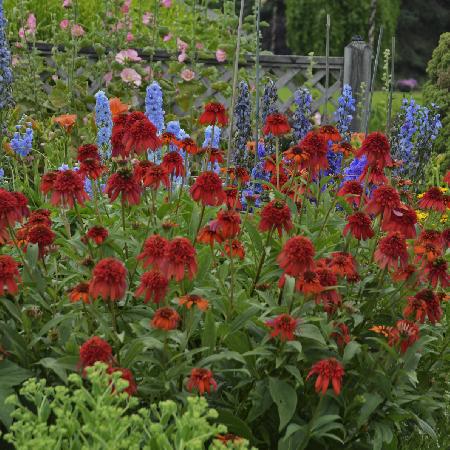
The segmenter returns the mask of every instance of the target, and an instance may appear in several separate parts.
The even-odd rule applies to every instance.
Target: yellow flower
[[[419,194],[418,193],[417,198],[421,199],[424,195],[424,193],[420,193],[422,194]]]
[[[448,188],[446,187],[439,187],[439,189],[440,189],[442,193],[446,193],[448,190]]]
[[[447,214],[443,214],[440,220],[441,223],[447,223],[448,216]]]
[[[428,213],[422,211],[416,210],[417,217],[419,221],[423,221],[428,217]]]

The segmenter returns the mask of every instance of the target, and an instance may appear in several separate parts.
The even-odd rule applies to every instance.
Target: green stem
[[[319,239],[324,229],[328,222],[329,217],[332,210],[335,208],[338,198],[336,195],[332,202],[330,207],[328,210],[321,228],[317,237],[317,239]]]
[[[205,211],[205,206],[203,203],[199,220],[199,224],[198,224],[194,239],[194,246],[197,241],[197,237],[199,232],[202,225],[202,223]]]
[[[249,295],[252,296],[255,290],[258,281],[261,274],[262,268],[265,260],[266,254],[266,250],[269,245],[270,239],[273,233],[273,229],[271,229],[268,234],[267,237],[263,250],[260,261],[258,265],[257,271]]]
[[[126,230],[125,211],[125,203],[123,198],[123,194],[122,193],[121,204],[121,212],[122,224],[124,239],[126,239]],[[125,240],[124,249],[125,254],[127,261],[129,257],[128,247],[127,243]]]

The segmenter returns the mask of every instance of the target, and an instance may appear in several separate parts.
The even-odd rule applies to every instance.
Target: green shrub
[[[438,152],[446,155],[447,162],[441,163],[441,167],[448,167],[450,162],[450,32],[442,33],[438,46],[434,51],[431,60],[429,61],[427,71],[429,76],[429,80],[424,88],[424,97],[427,103],[434,103],[438,105],[441,113],[442,128],[438,137],[435,143],[435,147]]]
[[[14,420],[8,434],[4,435],[5,440],[21,450],[95,449],[142,449],[163,450],[182,449],[199,450],[205,448],[215,449],[226,448],[244,449],[248,448],[246,441],[242,439],[234,443],[228,443],[228,448],[217,439],[207,445],[217,434],[226,432],[226,426],[210,422],[219,415],[216,411],[208,408],[207,401],[202,397],[188,397],[186,411],[181,415],[174,401],[164,401],[150,407],[138,409],[138,400],[124,392],[129,382],[120,379],[120,373],[116,372],[111,375],[106,373],[106,365],[99,363],[87,369],[87,377],[91,384],[87,388],[80,374],[69,375],[69,387],[63,386],[49,387],[44,379],[38,380],[33,378],[26,381],[20,391],[20,397],[13,395],[7,399],[7,404],[12,405],[16,408],[12,414]]]

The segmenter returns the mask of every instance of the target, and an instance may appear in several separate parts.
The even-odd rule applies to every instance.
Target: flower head
[[[13,258],[8,255],[0,255],[0,291],[1,295],[5,295],[7,291],[11,295],[17,294],[18,290],[17,283],[21,281],[20,275],[17,262]]]
[[[70,170],[58,171],[53,183],[52,188],[51,204],[55,206],[64,206],[74,207],[75,203],[82,205],[89,198],[84,188],[84,182],[82,176],[77,172]]]
[[[109,234],[107,229],[101,226],[94,226],[89,229],[86,236],[90,239],[94,241],[97,245],[100,245],[105,241]]]
[[[111,363],[113,359],[111,346],[104,340],[97,336],[94,336],[82,344],[79,350],[80,365],[83,369],[89,366],[93,365],[97,362],[103,362],[109,364]]]
[[[200,201],[203,205],[218,206],[225,202],[226,196],[222,186],[222,181],[218,175],[213,172],[203,172],[198,177],[190,189],[191,195],[194,201]]]
[[[363,142],[356,156],[360,159],[364,154],[367,158],[368,164],[372,166],[376,166],[380,168],[391,167],[393,163],[390,154],[390,147],[389,142],[385,135],[381,133],[377,132],[373,132],[366,137]]]
[[[161,184],[167,188],[169,188],[170,184],[169,173],[166,167],[159,165],[154,164],[146,169],[143,181],[144,186],[149,187],[154,190],[158,189]]]
[[[178,281],[181,281],[185,276],[185,271],[187,271],[188,278],[192,280],[197,271],[196,251],[189,240],[183,237],[177,237],[170,241],[167,246],[165,257],[163,261],[161,270],[164,272],[169,279],[173,277]]]
[[[259,225],[259,230],[263,232],[268,231],[277,230],[280,237],[283,229],[287,232],[291,230],[293,226],[291,219],[291,213],[289,208],[285,202],[281,200],[273,200],[264,207],[261,212],[261,219]]]
[[[270,328],[272,328],[271,337],[275,337],[279,336],[282,341],[294,340],[295,338],[294,334],[300,321],[287,314],[283,314],[267,321],[266,320],[266,325]]]
[[[341,322],[336,324],[335,325],[334,331],[331,333],[330,337],[335,340],[339,348],[345,347],[350,341],[351,340],[349,328],[348,327],[345,323]]]
[[[162,162],[161,166],[165,168],[170,175],[175,176],[185,176],[185,171],[184,162],[182,156],[176,151],[172,151],[165,154]]]
[[[295,277],[302,275],[305,271],[312,270],[314,266],[314,261],[315,249],[312,243],[308,238],[301,236],[295,236],[287,240],[282,250],[277,259],[280,266],[284,271],[288,275]]]
[[[213,102],[205,105],[204,111],[199,119],[200,124],[207,125],[213,125],[226,126],[228,122],[228,119],[225,108],[222,104]]]
[[[179,314],[172,308],[168,307],[163,307],[156,310],[151,322],[152,326],[156,328],[161,329],[168,331],[177,328],[180,318]]]
[[[155,269],[159,268],[163,265],[169,245],[169,241],[165,238],[158,235],[153,235],[146,239],[142,252],[138,255],[137,259],[143,263],[144,268],[151,266]]]
[[[351,206],[359,206],[361,198],[363,192],[363,188],[358,181],[346,181],[336,194],[339,196],[345,197],[345,201]]]
[[[210,228],[218,232],[223,239],[228,239],[236,237],[240,231],[240,225],[241,223],[240,214],[232,210],[220,210],[218,214],[216,219],[210,223]]]
[[[135,293],[135,297],[141,296],[145,293],[145,298],[144,302],[147,303],[151,300],[155,303],[159,303],[163,300],[167,293],[168,287],[168,281],[166,277],[156,270],[151,270],[153,271],[145,272],[141,277],[140,284]]]
[[[400,232],[392,232],[380,240],[374,255],[374,258],[377,263],[382,269],[387,268],[397,269],[399,267],[405,267],[408,263],[408,255],[405,238]]]
[[[317,393],[321,392],[323,396],[328,389],[330,382],[336,395],[340,394],[344,373],[344,368],[342,364],[334,358],[322,360],[314,364],[307,376],[307,381],[311,376],[318,375],[315,384],[315,389]]]
[[[199,310],[203,311],[203,312],[207,310],[209,304],[207,300],[202,297],[198,295],[192,294],[188,295],[186,295],[179,298],[179,304],[180,306],[184,306],[188,309],[190,309],[194,306],[196,306]]]
[[[38,224],[33,226],[28,230],[27,239],[28,243],[37,244],[39,249],[39,257],[43,258],[46,253],[49,246],[54,243],[55,237],[55,233],[46,225],[42,224]]]
[[[350,232],[356,239],[360,240],[364,240],[372,238],[374,236],[374,232],[372,228],[372,223],[370,218],[367,214],[360,212],[356,212],[348,217],[348,221],[343,231],[344,236]]]
[[[444,213],[450,204],[450,196],[444,194],[440,188],[436,187],[431,187],[423,196],[419,202],[419,207],[423,209],[429,209]]]
[[[424,275],[433,287],[436,288],[439,282],[441,287],[445,289],[450,286],[450,277],[448,273],[448,265],[447,261],[443,258],[439,257],[431,261],[428,261],[423,268],[424,271]]]
[[[224,245],[224,253],[230,257],[237,257],[242,260],[245,256],[245,249],[242,243],[237,239],[233,239],[231,242],[227,240]]]
[[[373,192],[371,197],[365,208],[365,212],[369,214],[373,214],[377,215],[381,214],[384,220],[389,220],[393,209],[397,209],[401,206],[399,193],[391,186],[380,186]]]
[[[129,396],[134,395],[137,391],[137,386],[132,373],[129,369],[125,368],[113,367],[108,367],[107,372],[107,373],[112,374],[118,372],[120,372],[121,376],[120,378],[128,382],[128,386],[125,388],[123,392],[126,392]],[[114,386],[112,386],[114,393]]]
[[[414,320],[424,323],[426,317],[428,316],[429,321],[434,324],[440,320],[442,316],[442,310],[440,306],[440,302],[438,296],[430,289],[423,289],[415,295],[408,298],[408,303],[403,312],[404,317],[414,316]]]
[[[157,129],[153,123],[141,112],[137,112],[129,113],[126,117],[124,125],[124,133],[122,138],[125,154],[128,155],[133,151],[137,154],[141,154],[148,150],[155,150],[159,148],[162,143],[160,139],[157,135]]]
[[[88,283],[83,282],[79,283],[70,290],[69,294],[69,298],[71,303],[75,303],[81,301],[86,304],[90,303],[89,296],[89,283]]]
[[[393,209],[388,220],[383,220],[381,229],[386,232],[400,232],[404,237],[408,239],[416,237],[416,230],[415,226],[417,222],[417,215],[415,211],[411,208],[406,205],[402,204],[398,207]]]
[[[268,115],[266,119],[263,131],[265,135],[271,134],[277,136],[289,133],[291,129],[287,117],[283,114],[278,113],[274,113]]]
[[[125,294],[127,285],[126,282],[126,269],[122,262],[114,258],[104,258],[97,263],[92,272],[92,279],[90,283],[89,293],[93,299],[100,297],[105,301],[116,301],[121,299]]]
[[[139,204],[142,190],[141,186],[133,175],[133,173],[125,168],[117,172],[112,174],[109,178],[106,185],[105,191],[112,202],[117,199],[120,194],[121,197],[121,201],[130,205],[134,205]]]
[[[193,368],[189,379],[187,383],[187,389],[190,391],[197,389],[201,396],[206,392],[209,394],[212,388],[213,390],[217,390],[217,384],[213,376],[212,371],[202,368]]]

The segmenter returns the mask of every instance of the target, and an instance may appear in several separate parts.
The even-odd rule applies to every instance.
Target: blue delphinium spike
[[[163,108],[163,97],[162,90],[158,82],[154,81],[146,88],[145,109],[145,113],[148,119],[157,127],[158,133],[162,133],[164,129],[164,118],[165,112]]]
[[[110,157],[111,153],[111,139],[113,123],[112,119],[112,115],[108,98],[103,91],[98,91],[95,95],[96,100],[95,111],[95,120],[97,128],[97,145],[101,153],[105,157]]]
[[[341,135],[346,142],[350,142],[351,138],[351,134],[350,125],[353,119],[353,114],[356,108],[355,105],[355,99],[353,98],[351,86],[346,83],[343,87],[342,93],[338,100],[338,107],[335,113],[336,126]]]
[[[294,92],[294,102],[296,106],[296,109],[293,115],[292,127],[293,129],[293,135],[295,140],[299,141],[304,138],[307,133],[311,128],[311,123],[309,119],[311,115],[311,110],[312,96],[307,88],[302,88]]]
[[[247,144],[251,139],[252,135],[251,120],[251,106],[249,90],[247,83],[245,81],[241,81],[239,85],[239,93],[234,112],[235,117],[236,131],[234,139],[234,164],[238,167],[244,167],[250,170],[250,160],[247,148]]]
[[[16,131],[13,136],[13,138],[10,143],[11,148],[14,152],[22,157],[26,157],[31,152],[33,143],[33,133],[32,124],[30,123],[23,124],[19,123],[16,127]]]
[[[4,16],[3,4],[3,0],[0,0],[0,110],[10,107],[14,104],[12,94],[13,73],[11,65],[11,55],[7,38],[6,30],[7,22]],[[0,124],[0,128],[3,128],[3,124]]]

